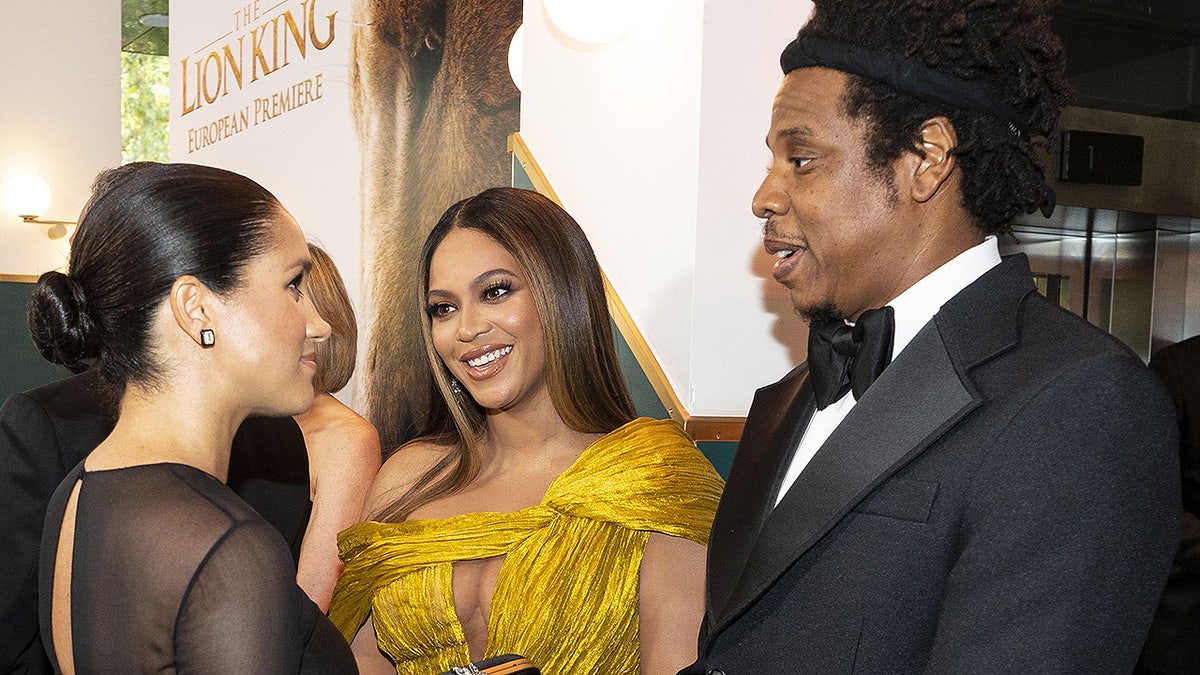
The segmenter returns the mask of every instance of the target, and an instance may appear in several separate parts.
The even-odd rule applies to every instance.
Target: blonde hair
[[[313,383],[316,393],[334,393],[345,387],[353,373],[356,365],[357,327],[354,311],[340,274],[328,253],[315,244],[309,243],[308,247],[312,261],[312,268],[307,279],[307,291],[316,311],[330,326],[330,338],[316,344],[317,371]]]

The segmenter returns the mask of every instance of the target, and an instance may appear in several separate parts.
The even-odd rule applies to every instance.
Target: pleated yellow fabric
[[[636,674],[639,670],[638,570],[649,533],[658,532],[705,544],[723,484],[709,463],[675,422],[638,418],[598,440],[549,486],[541,504],[511,513],[470,513],[446,519],[424,519],[395,523],[363,522],[340,533],[339,548],[345,567],[335,591],[329,617],[349,641],[371,613],[381,649],[391,657],[401,675],[432,675],[469,661],[468,645],[454,609],[451,582],[453,562],[504,556],[490,608],[486,657],[514,652],[526,656],[547,675]]]

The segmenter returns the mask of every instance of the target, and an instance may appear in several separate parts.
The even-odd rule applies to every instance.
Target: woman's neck
[[[504,411],[487,414],[485,443],[485,463],[501,468],[511,461],[523,462],[552,460],[565,455],[573,458],[594,441],[597,435],[575,431],[564,422],[547,396],[543,405],[529,407],[521,411]]]
[[[136,385],[128,385],[121,402],[119,417],[112,433],[85,461],[87,470],[99,470],[166,462],[185,464],[209,473],[222,481],[226,480],[232,439],[245,416],[202,400],[198,403],[195,393],[161,389],[150,391]]]

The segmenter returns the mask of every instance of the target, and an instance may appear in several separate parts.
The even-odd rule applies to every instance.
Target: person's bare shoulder
[[[345,436],[368,441],[373,440],[378,446],[378,434],[374,426],[356,411],[335,398],[329,397],[328,402],[321,405],[321,418],[316,425],[320,431],[327,431],[335,435]]]
[[[372,471],[377,470],[381,461],[381,447],[378,433],[374,425],[350,409],[346,409],[352,414],[343,417],[339,422],[338,426],[347,442],[347,450],[353,452],[356,456],[373,460]]]
[[[407,491],[422,476],[444,458],[452,446],[426,439],[415,439],[398,448],[382,465],[369,491],[364,510],[364,518],[369,519],[386,507]]]
[[[310,471],[317,476],[324,474],[339,476],[338,480],[351,479],[357,482],[371,481],[380,467],[381,455],[379,436],[374,426],[355,411],[334,399],[330,399],[333,403],[323,406],[320,419],[306,428],[302,425],[309,451]]]

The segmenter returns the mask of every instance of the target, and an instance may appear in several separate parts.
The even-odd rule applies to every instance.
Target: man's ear
[[[209,288],[195,277],[190,275],[185,275],[178,278],[171,287],[169,298],[172,314],[178,326],[194,340],[197,345],[205,346],[201,334],[202,330],[213,330],[216,313],[216,296]]]
[[[939,116],[925,121],[918,132],[920,139],[919,144],[924,156],[914,153],[915,162],[912,170],[910,187],[912,198],[919,202],[926,202],[935,196],[956,168],[956,157],[954,152],[958,144],[956,130],[947,118]]]

